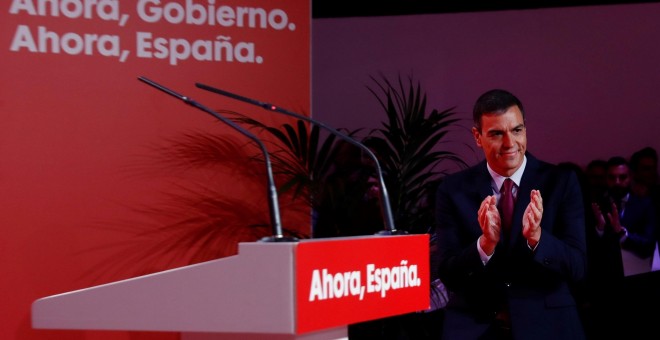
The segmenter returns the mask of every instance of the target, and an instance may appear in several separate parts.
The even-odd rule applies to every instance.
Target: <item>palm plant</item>
[[[406,83],[399,77],[395,84],[382,76],[380,80],[370,77],[376,84],[376,88],[367,88],[377,98],[387,117],[382,123],[382,127],[372,130],[365,142],[373,149],[380,159],[389,193],[395,221],[399,229],[414,233],[426,232],[433,222],[433,210],[428,201],[433,198],[435,186],[451,167],[442,167],[448,162],[463,168],[468,165],[456,154],[439,148],[451,130],[460,120],[452,108],[441,111],[434,109],[427,115],[426,96],[419,83],[415,84],[410,77]]]
[[[330,134],[324,139],[318,126],[314,125],[310,128],[308,123],[300,119],[295,120],[295,125],[286,123],[277,128],[268,126],[257,120],[235,112],[231,115],[236,122],[261,130],[272,136],[275,140],[270,143],[273,147],[271,158],[274,173],[284,182],[278,186],[278,191],[282,193],[290,193],[294,199],[302,199],[308,206],[312,208],[318,205],[319,193],[322,189],[322,181],[331,169],[332,163],[337,156],[338,150],[335,143],[336,135]],[[350,136],[358,131],[345,133]],[[257,156],[262,162],[264,157]]]
[[[344,129],[336,131],[342,135],[338,140],[336,133],[330,133],[323,137],[319,125],[313,124],[308,131],[308,122],[300,119],[296,120],[296,127],[285,123],[279,128],[270,127],[256,120],[234,113],[236,121],[265,132],[273,137],[275,142],[271,156],[274,172],[282,181],[278,191],[284,194],[289,193],[295,199],[302,199],[312,211],[312,237],[326,237],[356,235],[367,233],[375,233],[383,228],[378,207],[364,204],[363,197],[369,186],[364,176],[368,170],[361,161],[361,150],[342,139],[347,137],[354,139],[360,129],[349,131]],[[365,216],[365,210],[376,211],[375,223],[371,220],[357,222],[356,216]],[[358,176],[348,184],[345,180],[347,176]]]
[[[256,148],[246,147],[244,138],[231,135],[218,135],[206,132],[196,132],[169,139],[153,150],[157,157],[149,160],[150,167],[142,170],[145,176],[154,176],[152,165],[159,171],[166,171],[168,177],[176,176],[176,186],[165,194],[165,203],[143,207],[133,205],[130,209],[146,217],[146,221],[113,221],[103,223],[102,227],[128,233],[130,242],[114,245],[122,250],[122,257],[114,256],[95,268],[95,273],[89,274],[117,275],[129,268],[135,269],[130,275],[141,275],[173,267],[202,262],[235,254],[239,243],[259,240],[272,231],[264,197],[249,201],[238,199],[226,190],[226,175],[234,178],[235,182],[261,193],[266,186],[263,154]],[[281,202],[286,201],[282,207],[293,214],[309,216],[309,208],[317,206],[323,181],[337,153],[334,135],[323,136],[318,128],[300,120],[273,127],[238,113],[220,110],[223,115],[251,129],[260,130],[261,138],[267,144]],[[284,227],[284,234],[300,239],[311,238],[309,220],[296,227]]]
[[[384,77],[378,79],[371,77],[377,87],[368,89],[378,100],[386,115],[381,128],[374,129],[362,140],[378,157],[390,197],[390,202],[398,229],[414,233],[427,232],[433,221],[433,208],[430,203],[436,186],[443,176],[455,167],[467,167],[467,163],[456,153],[442,149],[440,144],[445,143],[449,133],[461,120],[451,108],[440,111],[434,109],[427,113],[426,96],[418,81],[416,85],[410,77],[406,83],[399,77],[395,84]],[[309,206],[313,209],[325,209],[340,215],[344,211],[358,215],[359,197],[352,197],[365,191],[367,186],[348,189],[330,185],[323,179],[332,171],[331,164],[340,151],[333,135],[329,135],[319,152],[315,152],[319,136],[318,126],[312,126],[312,133],[308,134],[302,121],[298,121],[298,130],[285,124],[282,130],[267,126],[253,119],[242,117],[239,122],[266,130],[281,142],[275,146],[274,164],[277,164],[276,173],[286,176],[285,184],[280,187],[283,192],[295,187],[295,193],[307,195]],[[335,199],[322,202],[316,199],[329,190]],[[355,138],[359,129],[348,134]],[[276,156],[281,151],[286,157]],[[321,207],[330,203],[332,207]]]
[[[194,133],[170,140],[155,152],[160,155],[159,167],[168,171],[179,169],[185,177],[192,171],[204,173],[203,181],[197,185],[188,185],[169,195],[169,202],[161,207],[147,207],[141,211],[155,221],[139,224],[126,220],[124,227],[134,233],[136,242],[126,245],[126,264],[142,264],[138,274],[152,272],[176,265],[186,265],[234,254],[239,242],[256,241],[271,231],[265,201],[247,202],[238,200],[209,184],[209,177],[214,176],[218,168],[230,169],[239,182],[256,187],[264,187],[263,156],[256,148],[247,148],[233,136],[208,133]],[[369,88],[379,101],[387,116],[381,127],[370,132],[362,141],[371,148],[378,157],[389,193],[398,229],[414,233],[426,231],[432,220],[432,208],[425,204],[432,192],[431,186],[439,180],[444,173],[440,166],[447,161],[466,165],[456,154],[438,149],[452,126],[459,121],[451,109],[426,113],[426,97],[419,84],[415,85],[412,81],[392,83],[385,78],[380,82],[373,78],[379,91]],[[367,186],[344,187],[327,184],[328,177],[336,168],[335,162],[344,150],[334,134],[323,134],[317,126],[298,119],[275,127],[238,113],[218,110],[225,116],[246,127],[259,130],[260,136],[267,145],[281,201],[287,199],[286,209],[305,207],[314,211],[323,209],[353,218],[360,213],[360,198]],[[309,223],[298,228],[284,228],[285,234],[299,238],[311,238]],[[342,130],[348,137],[357,138],[358,130],[351,131]],[[383,225],[378,213],[375,218]],[[330,195],[332,200],[320,200]]]

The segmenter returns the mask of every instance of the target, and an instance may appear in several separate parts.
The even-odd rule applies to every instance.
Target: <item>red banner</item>
[[[430,304],[429,235],[407,235],[343,239],[339,238],[301,243],[297,248],[296,260],[297,322],[297,333],[303,333],[401,314],[413,311],[428,309]]]

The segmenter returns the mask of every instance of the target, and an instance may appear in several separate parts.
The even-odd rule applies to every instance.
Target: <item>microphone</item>
[[[388,194],[383,177],[382,171],[378,159],[370,149],[362,143],[347,135],[321,122],[312,119],[308,117],[279,107],[272,104],[266,103],[239,95],[223,90],[199,83],[195,83],[198,88],[228,97],[254,105],[261,107],[266,110],[280,113],[300,119],[316,125],[325,129],[344,140],[366,152],[373,161],[378,175],[378,180],[380,191],[379,199],[381,206],[381,212],[385,225],[385,229],[375,234],[377,235],[400,235],[407,234],[407,232],[396,229],[393,216]]]
[[[295,242],[299,240],[294,237],[284,237],[281,222],[279,206],[276,187],[274,181],[269,154],[261,140],[254,135],[234,123],[230,120],[220,115],[214,111],[204,106],[190,98],[173,91],[147,78],[140,76],[138,80],[181,100],[185,103],[203,111],[209,114],[243,134],[258,144],[263,154],[267,171],[268,187],[268,194],[271,223],[273,230],[273,235],[261,239],[260,241],[269,242]]]

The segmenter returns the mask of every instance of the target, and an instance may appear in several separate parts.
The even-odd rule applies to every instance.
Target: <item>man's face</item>
[[[654,159],[649,157],[644,157],[639,160],[637,171],[635,174],[635,180],[640,183],[646,185],[654,185],[657,181],[657,165]]]
[[[586,169],[586,175],[589,185],[589,190],[596,195],[600,195],[600,194],[604,193],[607,188],[607,172],[606,167],[602,166],[594,166]]]
[[[619,165],[617,166],[609,166],[607,170],[607,181],[608,189],[611,195],[618,199],[622,198],[629,190],[631,180],[629,172],[629,169],[627,165]]]
[[[521,166],[526,149],[527,142],[526,135],[526,130],[523,117],[519,108],[515,105],[510,107],[502,114],[484,114],[481,119],[481,132],[474,128],[472,130],[474,136],[478,147],[483,149],[487,162],[494,171],[503,176],[507,177],[511,175]]]

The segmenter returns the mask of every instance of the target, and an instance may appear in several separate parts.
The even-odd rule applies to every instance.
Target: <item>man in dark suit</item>
[[[628,163],[624,157],[614,156],[606,162],[606,190],[598,202],[593,203],[591,211],[593,221],[587,225],[588,262],[587,289],[589,304],[588,313],[589,317],[588,332],[595,339],[623,337],[633,339],[632,331],[638,332],[642,329],[648,329],[648,324],[639,323],[649,315],[648,308],[641,309],[637,307],[642,303],[649,303],[632,297],[643,296],[642,290],[647,289],[647,284],[638,285],[634,282],[645,282],[642,278],[627,280],[623,277],[650,272],[652,258],[655,247],[656,217],[652,200],[648,197],[638,195],[631,190],[631,175]],[[630,291],[627,286],[634,287],[635,292]],[[654,296],[648,292],[647,298]]]
[[[629,164],[624,157],[616,156],[610,158],[607,163],[607,191],[598,204],[593,204],[593,212],[595,216],[596,224],[595,228],[600,238],[610,238],[614,240],[610,251],[623,258],[617,263],[604,264],[612,266],[617,265],[619,270],[626,276],[633,275],[650,271],[653,253],[655,249],[657,221],[655,209],[652,198],[638,195],[631,191],[631,176]]]
[[[476,102],[473,113],[474,125],[472,132],[478,147],[482,148],[486,159],[475,166],[446,177],[438,189],[436,205],[438,252],[438,274],[450,292],[450,299],[446,308],[443,329],[443,340],[494,339],[584,339],[585,335],[572,292],[573,284],[583,281],[586,270],[585,215],[581,189],[574,172],[539,160],[528,152],[524,112],[522,104],[512,93],[497,89],[484,93]],[[500,191],[507,179],[513,180],[513,212],[509,224],[504,209],[497,204],[506,201]]]

